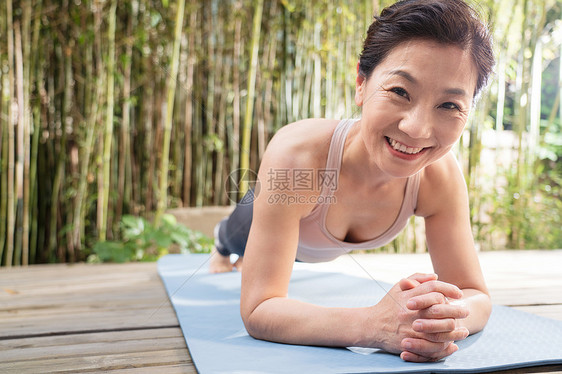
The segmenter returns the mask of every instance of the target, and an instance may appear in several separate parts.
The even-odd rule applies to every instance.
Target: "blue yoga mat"
[[[501,306],[494,306],[490,321],[484,330],[458,343],[460,350],[440,362],[423,364],[404,362],[397,356],[377,350],[366,350],[370,354],[360,354],[360,350],[279,344],[254,339],[247,334],[239,314],[240,273],[208,274],[207,265],[208,255],[167,255],[158,261],[158,270],[177,315],[193,362],[200,373],[418,373],[454,372],[459,373],[482,372],[541,365],[562,363],[562,322],[538,316]],[[307,270],[299,262],[295,264],[289,288],[289,297],[325,306],[342,306],[355,307],[372,305],[382,298],[391,285],[386,283],[341,274]]]

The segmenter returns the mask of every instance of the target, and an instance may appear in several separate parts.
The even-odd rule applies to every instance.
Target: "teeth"
[[[400,143],[393,139],[389,138],[387,138],[388,141],[392,148],[403,153],[412,154],[416,154],[422,151],[424,149],[422,148],[416,148],[408,147],[405,145]]]

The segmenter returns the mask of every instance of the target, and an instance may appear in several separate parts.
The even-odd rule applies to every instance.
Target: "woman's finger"
[[[456,286],[452,284],[435,280],[422,283],[410,291],[412,294],[412,299],[416,296],[425,295],[433,292],[437,292],[442,294],[445,298],[459,299],[463,297],[463,292]],[[414,309],[420,309],[416,306],[413,306]]]
[[[438,275],[432,273],[428,274],[424,273],[416,273],[411,275],[407,278],[403,279],[399,282],[401,290],[406,291],[416,287],[422,283],[429,281],[436,280]]]
[[[428,281],[433,281],[438,279],[438,278],[437,274],[433,273],[416,273],[411,275],[406,279],[409,279],[414,280],[420,283],[424,283]]]
[[[414,321],[412,325],[412,329],[417,332],[429,334],[429,333],[452,332],[457,328],[456,324],[456,320],[451,318],[447,318],[445,319],[419,319]]]
[[[436,354],[423,355],[409,351],[404,351],[399,355],[404,361],[415,362],[434,362],[446,357],[452,354],[458,350],[458,346],[452,342],[446,349]]]
[[[449,345],[453,343],[453,341],[439,342],[433,342],[425,339],[419,338],[404,338],[401,342],[401,350],[407,351],[418,354],[424,356],[430,356],[446,350]]]
[[[439,332],[424,332],[422,336],[425,340],[436,343],[441,343],[453,341],[457,341],[464,340],[469,335],[469,331],[464,327],[460,327],[455,329],[451,331]]]
[[[399,284],[401,291],[406,291],[414,288],[418,286],[420,283],[415,280],[405,278],[400,280]]]
[[[436,304],[443,304],[447,303],[447,299],[442,293],[438,292],[432,292],[430,293],[413,297],[409,300],[406,305],[408,309],[413,310],[419,310],[428,308]]]
[[[444,319],[448,318],[455,319],[463,319],[468,317],[470,312],[468,308],[464,305],[460,304],[435,304],[427,308],[420,309],[418,313],[418,319]]]

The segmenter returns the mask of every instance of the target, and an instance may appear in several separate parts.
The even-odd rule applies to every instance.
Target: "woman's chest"
[[[353,243],[365,242],[376,238],[382,235],[390,229],[396,221],[400,213],[404,201],[406,182],[376,190],[353,188],[353,186],[344,184],[335,192],[333,201],[327,208],[325,223],[326,228],[337,240]]]

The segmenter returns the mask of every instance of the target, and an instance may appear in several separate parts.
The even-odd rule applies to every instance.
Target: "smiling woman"
[[[362,107],[361,123],[369,124],[361,127],[361,135],[370,159],[376,163],[383,173],[388,173],[396,177],[406,177],[416,173],[423,168],[444,156],[458,139],[466,123],[473,98],[471,93],[475,91],[477,76],[470,54],[458,47],[424,39],[413,39],[396,46],[370,75],[368,80],[360,71],[356,81],[356,104]],[[389,152],[384,152],[382,148],[388,148]],[[392,165],[396,165],[395,169],[389,169]],[[404,160],[408,163],[398,162]]]
[[[256,199],[243,199],[231,216],[216,225],[215,250],[211,262],[211,272],[240,269],[243,260],[241,314],[248,332],[256,338],[294,344],[377,347],[396,354],[409,361],[434,361],[454,353],[458,348],[454,343],[483,328],[489,317],[491,305],[474,247],[470,226],[467,192],[462,174],[450,150],[461,135],[476,97],[484,85],[493,65],[491,43],[486,29],[469,6],[458,0],[405,0],[386,8],[369,28],[358,66],[355,101],[361,109],[361,118],[348,120],[310,119],[284,126],[274,137],[265,153],[258,176],[262,187],[250,192]],[[293,261],[317,262],[330,260],[354,249],[379,247],[389,242],[404,228],[411,215],[424,216],[428,244],[435,274],[414,274],[397,283],[378,304],[365,308],[327,308],[300,302],[287,297]],[[235,264],[230,263],[229,254],[241,256]]]

